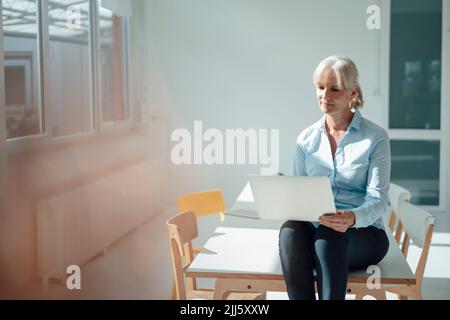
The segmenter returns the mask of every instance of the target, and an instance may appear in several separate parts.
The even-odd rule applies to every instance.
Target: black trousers
[[[381,261],[388,251],[389,245],[389,240],[384,230],[372,226],[365,228],[349,228],[344,234],[322,225],[316,227],[309,222],[295,221],[286,221],[281,227],[279,237],[279,248],[282,268],[289,298],[296,300],[315,300],[315,295],[313,269],[317,270],[317,283],[319,299],[328,300],[344,300],[346,295],[348,270],[366,269],[369,265],[374,265]]]

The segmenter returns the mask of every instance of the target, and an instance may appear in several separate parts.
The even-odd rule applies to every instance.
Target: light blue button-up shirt
[[[298,136],[294,164],[294,176],[326,176],[330,179],[335,203],[337,209],[354,211],[356,221],[353,227],[362,228],[372,226],[384,229],[383,216],[388,207],[388,190],[390,179],[390,171],[391,165],[389,137],[384,129],[361,116],[357,109],[348,129],[339,142],[333,159],[330,145],[325,126],[325,115],[318,122],[307,128]]]

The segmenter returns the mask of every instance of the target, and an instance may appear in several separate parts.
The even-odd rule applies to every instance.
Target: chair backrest
[[[411,197],[411,192],[408,190],[394,183],[390,183],[389,188],[388,195],[391,207],[395,213],[396,214],[398,214],[398,207],[400,202],[410,201]]]
[[[225,217],[224,215],[225,207],[223,198],[222,191],[218,189],[208,191],[200,192],[196,192],[184,195],[180,195],[177,200],[178,204],[178,212],[190,211],[194,212],[198,216],[202,216],[214,214],[219,213],[222,221],[223,221]]]
[[[421,256],[415,273],[417,282],[420,287],[422,281],[432,237],[434,225],[434,218],[430,213],[423,209],[408,202],[401,202],[398,209],[398,213],[405,232],[405,236],[403,241],[402,250],[405,256],[407,256],[410,239],[418,247],[422,249]]]
[[[413,242],[416,245],[421,248],[424,248],[425,243],[428,229],[430,225],[432,225],[434,221],[434,217],[430,213],[423,209],[419,207],[408,202],[404,202],[399,204],[399,216],[402,223],[405,231]]]
[[[390,183],[389,188],[388,195],[391,211],[390,209],[389,227],[394,234],[396,241],[399,242],[402,234],[402,226],[397,216],[398,214],[398,209],[399,203],[407,201],[409,202],[411,198],[411,192],[404,188],[394,183]]]
[[[177,297],[180,301],[186,299],[186,290],[184,281],[183,258],[184,257],[187,264],[190,264],[194,258],[192,246],[192,241],[198,237],[198,230],[196,216],[192,211],[186,211],[175,216],[167,221],[166,226],[167,224],[169,235],[169,242],[171,251]],[[189,289],[192,290],[195,286],[195,279],[189,279]]]

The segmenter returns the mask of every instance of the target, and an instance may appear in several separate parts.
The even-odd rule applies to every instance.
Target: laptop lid
[[[330,181],[327,177],[315,176],[271,176],[249,175],[249,181],[259,217],[263,219],[284,220],[313,221],[317,221],[322,214],[336,212]]]

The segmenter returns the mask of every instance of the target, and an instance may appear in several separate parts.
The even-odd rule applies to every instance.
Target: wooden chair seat
[[[432,215],[426,211],[408,202],[404,201],[399,203],[398,209],[400,222],[404,227],[405,233],[401,250],[398,245],[396,240],[389,232],[390,248],[388,254],[379,265],[381,270],[381,280],[387,275],[404,274],[406,282],[402,281],[395,283],[384,284],[381,282],[381,289],[377,290],[370,290],[365,283],[349,283],[349,288],[361,299],[366,295],[370,295],[379,299],[385,297],[387,292],[397,294],[400,299],[405,299],[409,296],[419,300],[423,298],[421,292],[421,286],[426,265],[434,227],[434,219]],[[414,273],[412,272],[406,259],[408,251],[410,240],[418,247],[422,249],[419,262]]]

